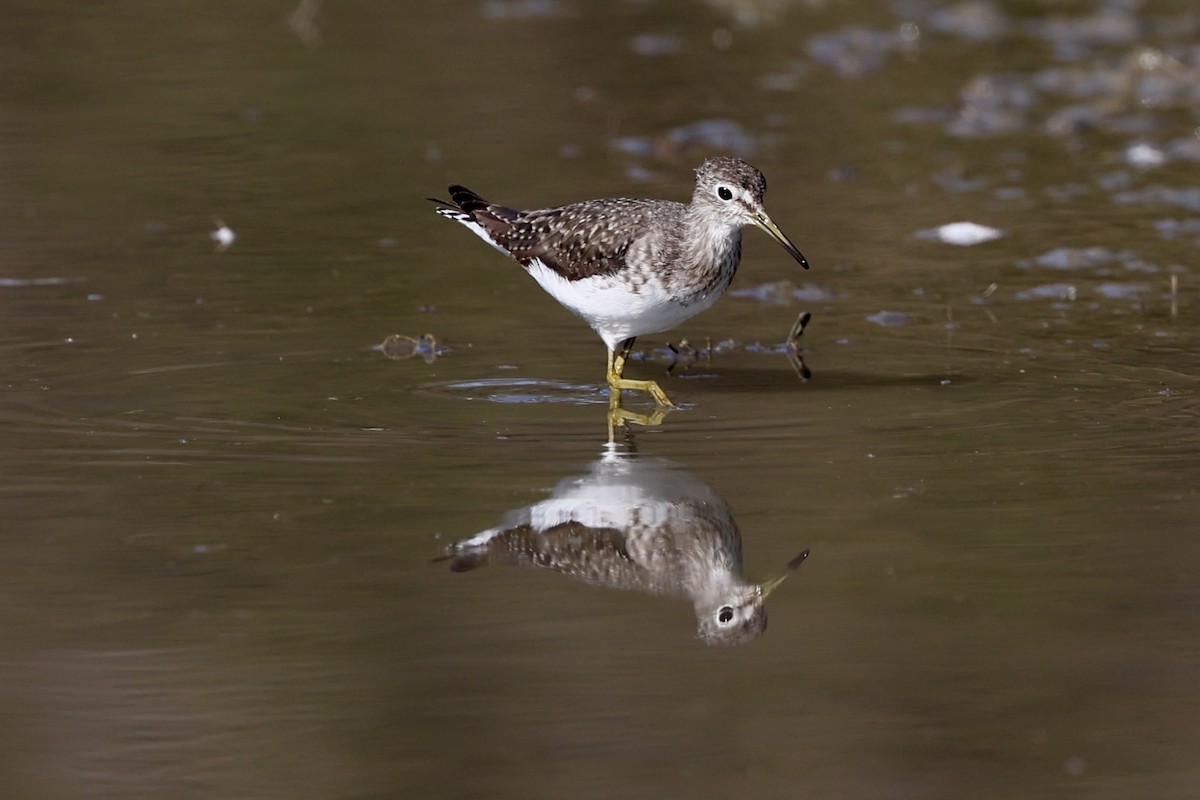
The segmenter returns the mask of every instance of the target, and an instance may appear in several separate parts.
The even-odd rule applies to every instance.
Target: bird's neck
[[[685,232],[681,259],[690,268],[698,272],[726,273],[735,270],[740,259],[742,230],[740,226],[733,226],[711,213],[707,213],[693,205],[688,210],[684,217]]]

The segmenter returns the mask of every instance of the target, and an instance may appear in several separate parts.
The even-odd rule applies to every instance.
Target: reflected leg
[[[615,390],[611,395],[607,417],[608,429],[608,443],[613,444],[616,440],[616,432],[618,428],[624,428],[628,422],[649,427],[660,425],[665,419],[671,409],[659,407],[647,414],[630,411],[622,407],[620,392]]]

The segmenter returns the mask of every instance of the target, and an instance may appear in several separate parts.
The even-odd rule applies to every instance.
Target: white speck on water
[[[944,243],[962,246],[970,246],[997,239],[1004,235],[1001,230],[971,222],[962,221],[943,225],[939,227],[920,231],[916,234],[917,238],[940,241]]]
[[[104,295],[97,293],[87,294],[86,300],[93,302],[97,302],[104,299]]]
[[[216,223],[218,227],[210,233],[210,238],[216,242],[219,250],[223,250],[232,245],[237,238],[235,232],[221,221],[217,219]]]
[[[1166,162],[1166,156],[1162,150],[1144,142],[1140,142],[1131,145],[1125,149],[1125,159],[1130,165],[1140,168],[1152,168],[1160,166]]]

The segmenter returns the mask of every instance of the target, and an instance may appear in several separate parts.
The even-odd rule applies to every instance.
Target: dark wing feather
[[[451,185],[448,190],[455,206],[460,210],[469,214],[489,208],[492,204],[474,192],[460,185]]]

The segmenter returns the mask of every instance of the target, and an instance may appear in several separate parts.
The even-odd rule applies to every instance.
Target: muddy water
[[[97,6],[21,2],[5,16],[0,363],[4,558],[0,567],[0,788],[4,797],[958,797],[1193,797],[1197,794],[1198,423],[1198,25],[1188,3],[1078,4],[1039,16],[1023,4],[895,4],[887,10],[825,4],[481,2],[448,8],[171,7],[133,1]],[[643,340],[629,373],[658,379],[684,407],[608,450],[601,343],[495,252],[435,215],[423,199],[455,181],[519,206],[618,194],[686,198],[692,167],[716,151],[748,157],[769,176],[768,209],[814,265],[804,274],[767,238],[750,231],[734,293],[677,331]],[[599,577],[579,564],[630,564],[638,537],[610,515],[605,532],[536,538],[541,560],[509,549],[455,573],[447,548],[482,531],[500,532],[599,489],[675,549],[664,569],[686,567],[684,551],[724,557],[730,582],[761,582],[806,548],[810,559],[769,597],[769,626],[742,648],[705,647],[687,590]],[[802,380],[782,345],[801,310],[814,313],[801,345],[811,380]],[[962,221],[1000,234],[976,245],[951,243]],[[219,221],[237,236],[226,248],[210,237]]]

